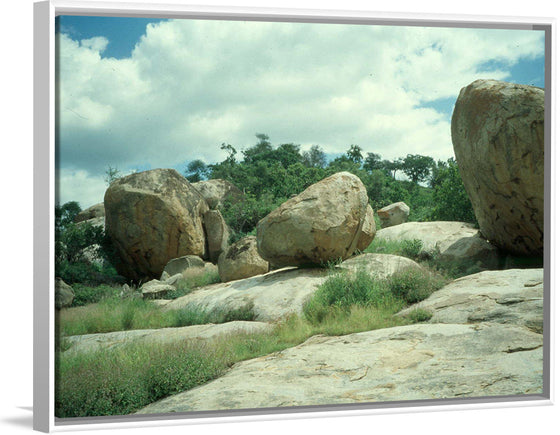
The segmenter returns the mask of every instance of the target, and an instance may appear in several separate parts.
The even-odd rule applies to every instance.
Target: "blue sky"
[[[104,171],[110,165],[124,172],[161,167],[183,168],[188,161],[199,158],[209,163],[224,159],[220,146],[225,141],[240,150],[255,143],[255,133],[268,133],[273,144],[293,142],[306,149],[317,143],[330,155],[340,154],[354,143],[389,160],[410,153],[444,159],[454,156],[450,136],[450,121],[455,99],[462,87],[481,77],[544,87],[544,34],[537,31],[432,28],[289,23],[276,23],[63,16],[56,23],[59,64],[57,75],[59,103],[57,145],[58,156],[59,202],[78,200],[83,208],[102,201],[105,188]]]

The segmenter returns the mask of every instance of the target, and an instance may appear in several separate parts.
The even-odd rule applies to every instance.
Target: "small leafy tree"
[[[310,150],[302,152],[302,162],[305,166],[309,167],[318,168],[325,168],[327,164],[327,160],[326,155],[319,145],[313,145]]]
[[[184,174],[188,181],[193,183],[196,182],[201,181],[207,178],[209,171],[208,167],[202,160],[198,159],[192,161],[188,164]]]
[[[408,154],[402,161],[402,166],[401,170],[406,174],[413,183],[417,184],[424,181],[428,179],[429,175],[434,164],[433,158],[428,156]]]
[[[113,167],[109,164],[105,172],[105,176],[104,180],[108,186],[116,180],[118,179],[122,176],[120,172],[116,167]]]

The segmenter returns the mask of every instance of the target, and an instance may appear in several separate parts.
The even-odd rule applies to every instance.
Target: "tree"
[[[401,170],[406,174],[413,183],[417,184],[424,181],[428,179],[432,168],[435,164],[433,158],[428,156],[416,155],[409,154],[402,160],[402,166]]]
[[[206,164],[202,160],[198,159],[192,161],[188,164],[184,174],[188,181],[192,183],[200,181],[207,179],[210,170]]]
[[[309,151],[304,151],[302,154],[302,162],[305,166],[315,168],[325,168],[327,164],[327,160],[326,155],[319,145],[313,145]]]
[[[363,167],[366,171],[371,172],[375,170],[382,169],[382,164],[381,157],[379,154],[373,153],[367,153],[367,156],[363,164]]]
[[[357,164],[361,165],[363,158],[363,156],[361,152],[363,150],[357,145],[351,145],[349,149],[346,153],[347,157],[353,162]]]
[[[58,233],[66,229],[69,225],[73,223],[76,216],[81,210],[79,203],[75,201],[69,201],[62,205],[55,205],[55,231]]]
[[[450,158],[446,163],[442,162],[438,162],[438,168],[435,176],[432,181],[433,187],[433,199],[435,203],[431,217],[433,220],[458,221],[476,223],[476,218],[469,198],[467,194],[459,172],[458,165],[454,159]]]
[[[121,178],[120,171],[115,167],[108,165],[108,166],[105,172],[105,176],[104,180],[108,186],[113,182],[118,179]]]
[[[387,175],[392,177],[394,180],[396,177],[396,171],[402,169],[403,161],[401,158],[397,158],[399,159],[391,160],[383,160],[380,164],[381,168]]]

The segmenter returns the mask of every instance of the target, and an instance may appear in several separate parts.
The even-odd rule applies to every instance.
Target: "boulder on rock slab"
[[[360,235],[358,240],[357,249],[361,251],[365,250],[371,243],[375,237],[376,231],[376,225],[373,210],[369,204],[367,207],[364,223],[360,232]]]
[[[204,215],[204,225],[206,232],[208,255],[208,259],[213,263],[217,263],[220,254],[227,249],[230,232],[228,227],[220,211],[218,210],[208,210]]]
[[[221,179],[212,179],[197,182],[192,184],[203,196],[212,210],[216,210],[221,208],[226,200],[235,203],[241,201],[244,196],[243,192],[233,184],[231,182]]]
[[[485,270],[495,270],[500,268],[501,261],[501,257],[498,249],[486,240],[477,235],[470,237],[466,237],[459,239],[447,248],[438,258],[441,263],[453,267],[457,267],[461,269],[467,269],[471,266],[475,266]]]
[[[186,255],[206,256],[206,244],[203,223],[203,216],[209,207],[202,196],[186,179],[173,169],[156,169],[148,171],[137,173],[115,180],[106,191],[104,200],[106,215],[106,231],[117,251],[120,261],[116,263],[118,273],[132,280],[139,280],[146,277],[159,278],[169,260]]]
[[[168,293],[176,290],[175,286],[162,282],[155,279],[143,284],[140,290],[142,295],[143,299],[164,299]]]
[[[195,255],[188,255],[172,259],[166,264],[164,269],[160,278],[163,281],[168,278],[177,274],[182,274],[187,270],[193,268],[204,268],[205,264],[203,260],[199,257]],[[165,273],[169,276],[164,276]]]
[[[67,284],[60,278],[56,278],[55,283],[55,305],[56,309],[60,309],[68,307],[72,304],[75,295],[73,290],[71,286]]]
[[[97,218],[105,218],[105,209],[103,203],[98,203],[78,213],[74,218],[74,222],[77,223]]]
[[[273,265],[277,267],[311,264],[325,264],[332,261],[344,260],[350,257],[356,250],[366,219],[368,200],[366,189],[358,177],[348,172],[340,172],[315,183],[298,195],[290,199],[261,220],[257,225],[257,242],[259,254]]]
[[[247,236],[234,243],[225,251],[221,254],[218,260],[218,269],[221,281],[225,282],[247,278],[257,275],[263,274],[269,272],[269,266],[268,262],[261,258],[257,250],[257,242],[255,236]]]
[[[409,206],[403,202],[398,202],[389,205],[378,210],[377,213],[380,219],[381,227],[384,228],[404,223],[407,221],[410,211]]]
[[[500,249],[513,254],[543,256],[544,204],[544,89],[492,80],[477,80],[461,90],[455,105],[451,126],[453,145],[460,173],[483,236]]]

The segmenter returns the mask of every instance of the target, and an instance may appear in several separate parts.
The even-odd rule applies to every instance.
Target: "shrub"
[[[122,288],[108,285],[101,285],[93,287],[81,284],[73,284],[74,296],[72,304],[73,307],[83,306],[88,304],[97,303],[105,299],[118,296]]]
[[[416,323],[425,322],[431,319],[433,315],[430,311],[424,309],[418,308],[413,310],[405,317],[412,323]]]
[[[410,268],[395,273],[386,279],[387,284],[390,291],[394,296],[404,301],[408,304],[412,304],[425,299],[435,291],[443,287],[447,281],[440,276],[434,274],[422,269]]]

